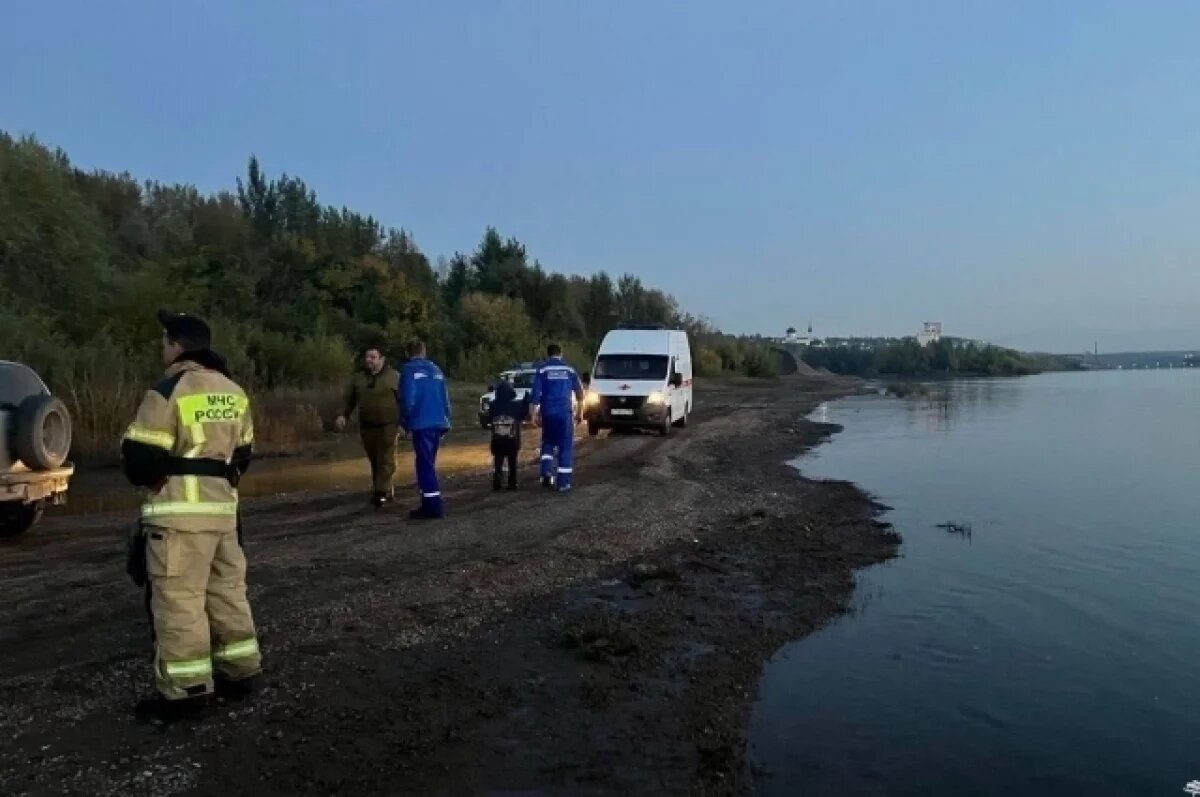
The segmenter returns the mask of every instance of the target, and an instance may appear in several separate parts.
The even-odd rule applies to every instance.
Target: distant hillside
[[[1196,367],[1200,360],[1200,350],[1181,350],[1175,351],[1132,352],[1114,353],[1101,353],[1098,357],[1094,355],[1062,355],[1078,362],[1084,367],[1114,368],[1127,369]]]
[[[1034,374],[1049,370],[1070,370],[1078,367],[1075,363],[1051,356],[1026,354],[1013,350],[965,339],[948,337],[923,345],[914,338],[870,338],[826,339],[818,344],[798,348],[801,359],[815,369],[825,368],[835,373],[862,376],[882,375],[912,377],[951,376],[1017,376]]]

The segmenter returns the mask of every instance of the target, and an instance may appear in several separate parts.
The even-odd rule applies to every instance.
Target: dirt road
[[[446,484],[450,519],[413,525],[397,510],[376,513],[358,493],[315,492],[245,502],[251,594],[267,665],[265,689],[252,703],[221,705],[203,720],[163,728],[136,723],[129,708],[149,687],[149,635],[138,591],[124,579],[120,528],[127,515],[54,519],[0,554],[0,794],[159,795],[585,795],[742,794],[752,786],[744,734],[762,663],[780,644],[813,630],[844,611],[853,588],[852,571],[891,556],[899,539],[875,520],[876,508],[851,485],[803,481],[784,462],[834,430],[802,419],[819,401],[846,391],[845,383],[815,380],[710,389],[701,394],[691,427],[667,439],[625,434],[586,442],[578,452],[576,492],[568,499],[544,493],[528,469],[519,493],[491,493],[488,478],[458,476]]]

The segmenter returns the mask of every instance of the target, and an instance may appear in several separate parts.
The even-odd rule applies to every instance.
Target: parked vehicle
[[[521,363],[499,374],[497,379],[509,381],[514,388],[517,400],[526,400],[532,388],[538,367],[538,363]],[[488,386],[488,390],[480,398],[478,417],[481,428],[486,429],[490,428],[488,419],[490,406],[495,401],[495,383]],[[528,418],[523,425],[532,425],[532,418]],[[577,406],[577,402],[573,399],[573,405]]]
[[[622,327],[608,332],[599,349],[589,381],[584,410],[589,434],[595,437],[601,429],[622,427],[655,429],[665,436],[669,434],[673,426],[686,427],[693,405],[693,370],[689,341],[686,331],[659,327]]]
[[[536,363],[523,363],[498,374],[498,380],[508,380],[513,386],[518,400],[525,400],[532,388],[536,370]],[[488,385],[488,391],[480,397],[479,412],[478,416],[481,428],[485,429],[489,428],[488,416],[490,407],[495,399],[495,383]]]
[[[0,360],[0,536],[13,536],[23,533],[36,523],[47,505],[64,503],[74,466],[67,461],[72,439],[71,419],[62,401],[52,395],[40,377],[28,365]]]

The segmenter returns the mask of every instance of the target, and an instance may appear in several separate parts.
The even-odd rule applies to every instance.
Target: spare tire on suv
[[[65,406],[61,400],[50,395],[41,394],[27,397],[19,406],[16,415],[14,446],[17,457],[31,470],[50,470],[58,468],[66,461],[72,443],[72,427],[70,417]]]

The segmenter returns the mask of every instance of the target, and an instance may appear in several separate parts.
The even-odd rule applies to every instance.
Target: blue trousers
[[[556,476],[556,486],[561,490],[571,489],[573,469],[574,420],[572,414],[543,416],[542,423],[541,472],[542,477]]]
[[[415,454],[415,467],[418,485],[422,497],[421,506],[427,513],[441,518],[444,513],[444,506],[436,471],[436,458],[444,431],[437,429],[413,430],[412,437]]]

